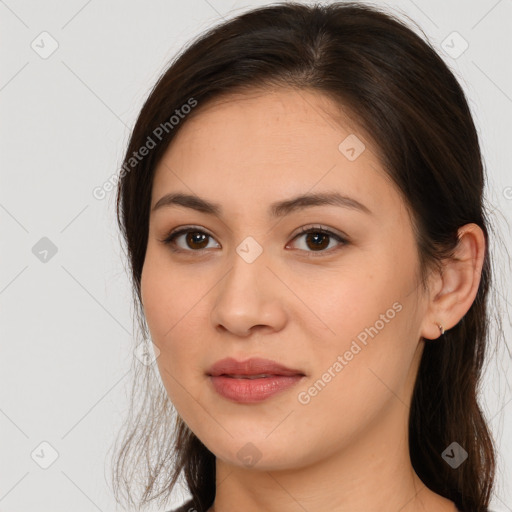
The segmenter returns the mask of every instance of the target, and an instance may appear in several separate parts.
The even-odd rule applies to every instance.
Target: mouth
[[[220,376],[229,377],[227,378],[244,379],[250,379],[250,380],[254,379],[269,378],[267,377],[284,376],[281,374],[267,374],[247,375],[242,375],[244,374],[236,375],[226,374],[222,374],[218,376]]]
[[[233,358],[225,358],[215,363],[208,371],[206,375],[213,377],[223,376],[240,379],[249,379],[266,378],[280,376],[305,376],[305,373],[301,370],[287,367],[272,360],[260,358],[251,358],[243,361],[239,361]]]
[[[211,368],[207,374],[213,388],[220,396],[233,402],[247,404],[261,402],[295,385],[305,377],[305,373],[301,370],[293,369],[267,359],[254,358],[244,361],[239,361],[229,358],[217,362]]]

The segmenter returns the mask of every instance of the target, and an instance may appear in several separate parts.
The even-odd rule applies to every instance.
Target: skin
[[[141,282],[144,308],[153,343],[161,350],[156,362],[165,387],[181,418],[216,457],[217,493],[211,511],[319,511],[382,512],[456,511],[454,503],[430,491],[416,476],[409,458],[407,425],[413,386],[425,342],[441,343],[439,323],[448,331],[465,315],[477,293],[485,246],[482,230],[473,223],[461,228],[457,260],[447,261],[442,274],[432,274],[427,293],[418,284],[419,261],[408,210],[396,187],[386,176],[369,137],[325,96],[303,90],[271,89],[222,98],[207,105],[186,120],[158,166],[153,183],[151,207],[167,192],[191,193],[221,205],[223,212],[221,218],[180,206],[163,207],[151,213],[148,244]],[[215,361],[230,356],[240,360],[255,356],[272,359],[307,374],[302,383],[257,404],[237,404],[218,395],[211,386],[206,372]],[[331,205],[304,208],[278,220],[266,217],[269,204],[304,193],[337,191],[364,203],[373,214]],[[312,386],[348,349],[359,334],[378,320],[396,302],[402,307],[360,351],[306,404],[299,403],[298,394]],[[319,226],[347,237],[346,245],[329,236],[320,250],[298,228]],[[174,241],[181,254],[162,242],[173,229],[187,226],[209,234],[204,243],[196,237],[191,246],[184,234]],[[352,162],[337,147],[350,134],[356,134],[367,148]],[[250,235],[264,250],[251,264],[238,255],[235,249]],[[254,466],[247,466],[236,454],[248,443],[253,443],[260,458]]]

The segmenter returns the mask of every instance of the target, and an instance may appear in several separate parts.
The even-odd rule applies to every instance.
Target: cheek
[[[195,313],[194,304],[198,303],[196,297],[187,297],[186,291],[176,282],[176,278],[169,277],[172,273],[166,275],[159,272],[157,267],[148,265],[142,277],[145,316],[152,341],[159,351],[156,362],[161,379],[170,400],[187,423],[193,422],[193,418],[201,415],[201,410],[193,408],[198,395],[197,385],[200,381],[194,373],[194,367],[201,361],[200,334],[195,331],[194,323],[190,323],[191,315]]]
[[[294,290],[307,306],[305,314],[297,315],[297,320],[303,322],[301,327],[306,332],[313,330],[313,326],[317,326],[321,332],[323,352],[330,353],[343,350],[346,345],[350,345],[350,341],[365,329],[379,320],[379,315],[385,313],[400,296],[400,282],[386,277],[390,273],[375,267],[372,261],[367,264],[361,258],[357,264],[349,264],[348,259],[345,266],[331,273],[317,273],[315,277],[311,276],[310,280],[303,277],[296,279]],[[389,313],[394,314],[394,310]]]
[[[200,364],[204,358],[205,323],[209,317],[206,310],[207,302],[204,298],[205,293],[212,287],[199,278],[194,279],[185,272],[179,272],[170,265],[164,251],[152,249],[149,245],[141,277],[141,292],[146,320],[152,340],[160,352],[157,362],[163,380],[172,398],[179,382],[184,382],[196,378],[195,371],[202,372]]]
[[[410,321],[410,315],[414,314],[413,307],[414,294],[410,294],[410,284],[412,277],[397,269],[406,267],[394,262],[383,254],[378,266],[361,258],[357,266],[350,266],[350,272],[341,273],[326,280],[307,295],[307,304],[325,328],[314,349],[315,373],[311,381],[319,380],[317,388],[320,408],[328,406],[329,402],[336,403],[341,399],[356,412],[358,399],[365,403],[390,393],[389,389],[399,389],[406,376],[415,350],[414,335],[414,322]],[[302,328],[311,331],[311,324],[305,319]],[[316,396],[317,390],[312,388],[305,398]]]
[[[375,302],[369,310],[352,317],[348,316],[338,323],[338,334],[334,343],[325,344],[315,354],[315,370],[304,386],[297,390],[298,416],[303,416],[305,423],[310,422],[309,428],[314,429],[315,425],[323,425],[324,434],[330,438],[348,439],[362,427],[373,422],[389,407],[408,403],[408,397],[406,392],[408,377],[415,350],[415,344],[407,342],[407,309],[405,305],[383,295],[381,302],[374,296]]]
[[[171,265],[165,252],[150,242],[148,248],[141,276],[141,293],[146,319],[155,343],[165,344],[165,340],[171,337],[175,327],[179,325],[180,319],[185,317],[186,313],[192,308],[197,291],[193,291],[194,282],[189,280],[185,283],[184,278]]]

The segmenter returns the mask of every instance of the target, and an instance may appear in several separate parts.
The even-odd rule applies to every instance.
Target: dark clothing
[[[179,507],[168,512],[202,512],[204,511],[199,511],[195,509],[192,499],[189,499],[189,500]]]
[[[205,512],[203,511],[199,511],[195,509],[193,503],[192,499],[190,499],[190,500],[186,502],[181,506],[177,508],[170,511],[168,512]],[[459,508],[459,512],[464,512],[460,510]],[[489,510],[488,512],[493,512]]]

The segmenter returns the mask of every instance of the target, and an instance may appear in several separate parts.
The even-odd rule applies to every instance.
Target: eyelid
[[[304,226],[299,229],[299,232],[294,235],[291,241],[293,241],[304,234],[313,233],[322,233],[334,239],[338,242],[338,246],[326,250],[316,251],[303,251],[298,249],[299,252],[304,252],[307,257],[326,257],[337,251],[343,247],[349,244],[349,239],[346,235],[319,224],[311,225]]]
[[[313,232],[323,232],[330,235],[340,238],[348,243],[348,236],[341,232],[329,227],[318,224],[309,225],[303,226],[299,228],[298,232],[293,235],[293,240],[299,235],[306,233]]]
[[[164,238],[159,240],[161,242],[172,247],[174,239],[180,236],[189,232],[199,232],[203,233],[214,240],[216,238],[204,228],[200,226],[194,225],[185,225],[176,228],[170,231]],[[196,252],[198,253],[203,251],[196,251],[171,248],[177,252]]]

